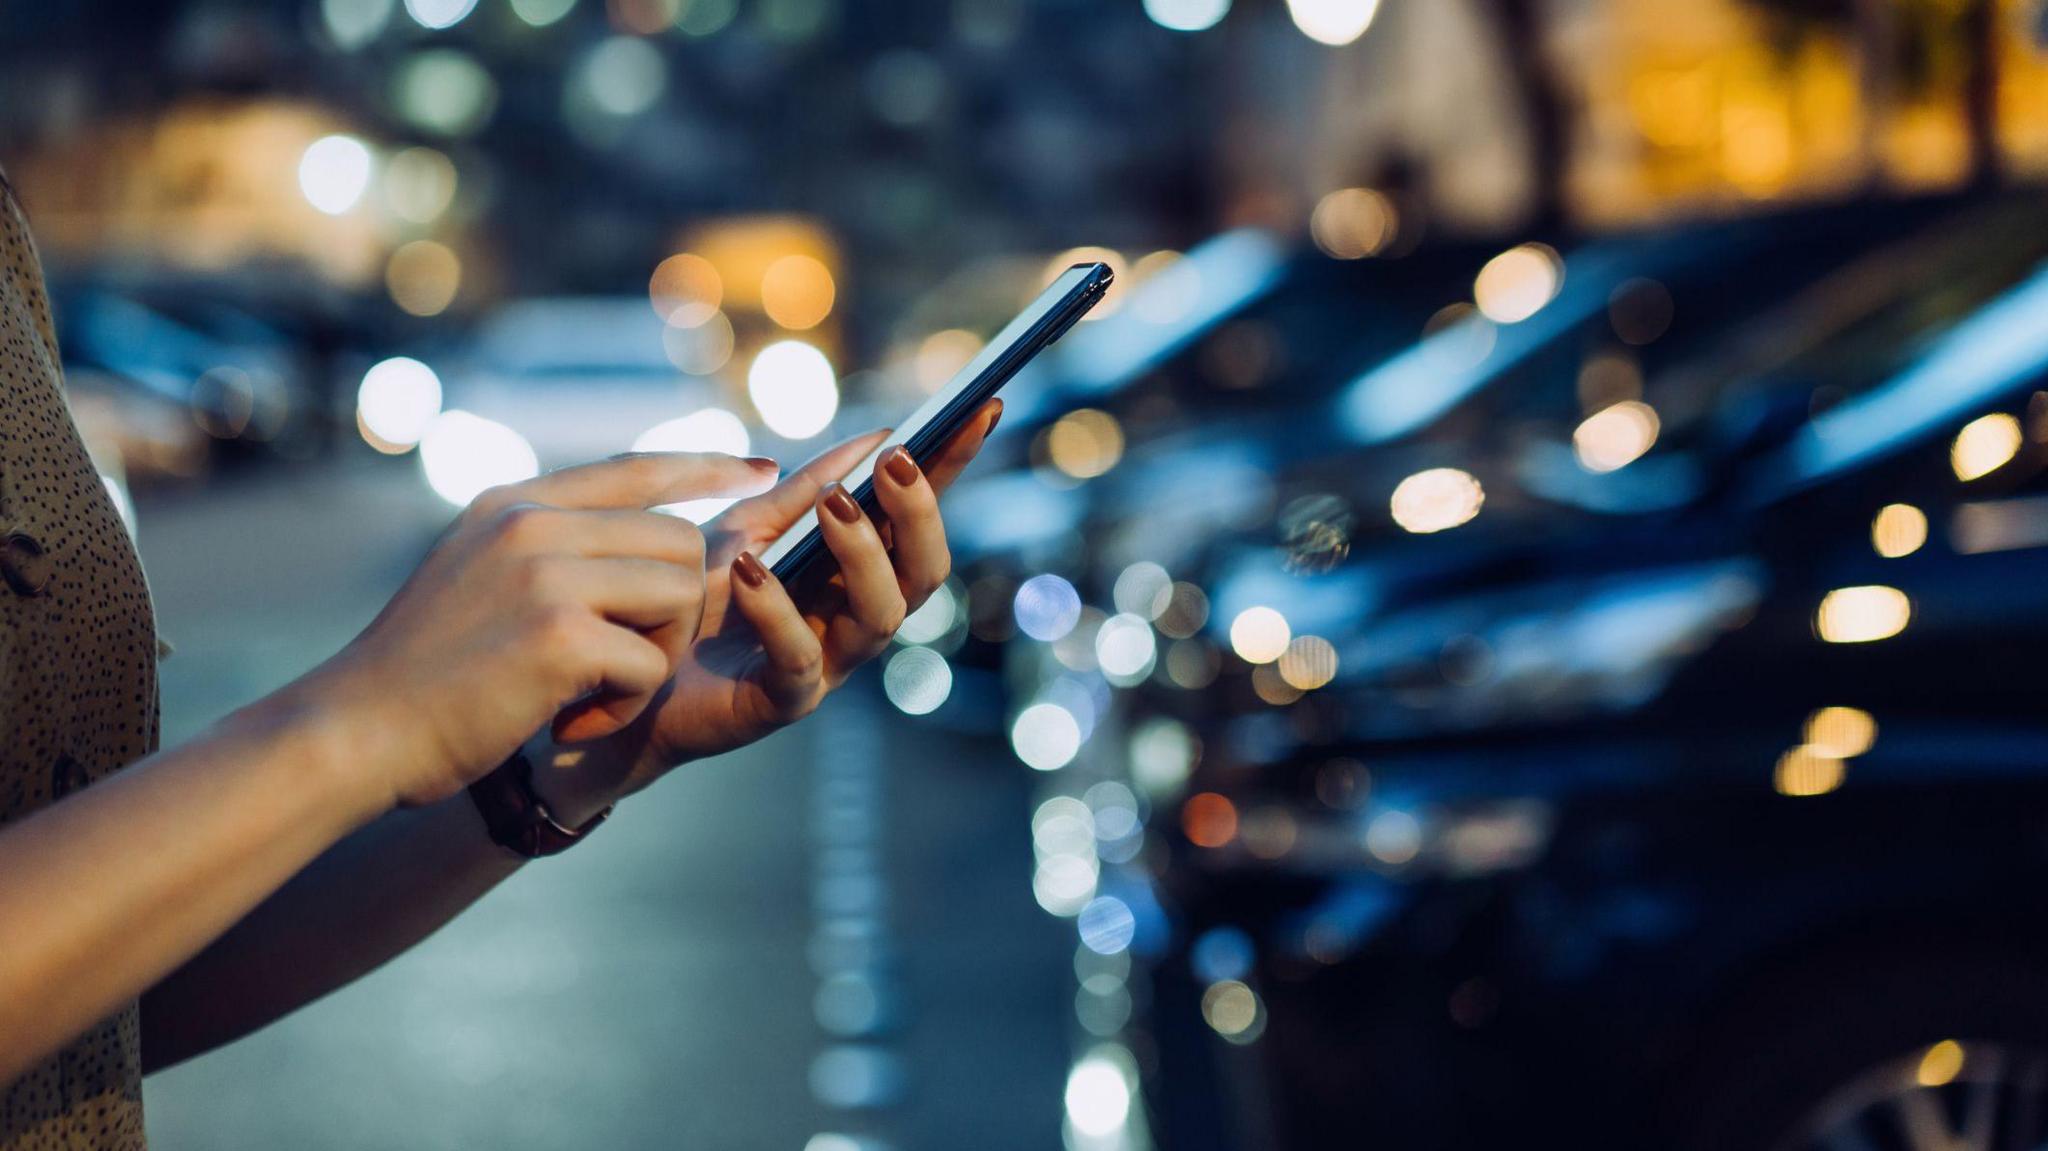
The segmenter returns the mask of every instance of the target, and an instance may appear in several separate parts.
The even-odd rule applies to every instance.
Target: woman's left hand
[[[764,494],[735,504],[706,525],[706,585],[701,629],[674,676],[635,722],[614,735],[584,744],[558,744],[544,731],[528,749],[536,767],[536,783],[561,819],[574,824],[616,799],[640,789],[680,763],[735,749],[809,714],[860,665],[884,651],[906,615],[920,606],[951,572],[951,559],[936,499],[981,448],[1002,412],[1001,400],[992,400],[952,439],[925,473],[899,448],[884,453],[875,466],[874,490],[888,526],[878,529],[837,481],[888,434],[872,432],[830,448]],[[839,570],[800,606],[755,557],[809,509],[813,509]]]

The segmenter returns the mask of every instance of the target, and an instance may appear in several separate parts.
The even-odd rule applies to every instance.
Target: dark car
[[[1152,1006],[1117,1034],[1142,1073],[1160,1145],[1462,1147],[1534,1142],[1599,1147],[2033,1147],[2048,1133],[2039,1099],[2048,1067],[2048,936],[2040,910],[2048,867],[2048,738],[2037,667],[2048,617],[2048,204],[2005,198],[1874,209],[1835,234],[1787,232],[1709,275],[1660,277],[1678,319],[1638,353],[1639,391],[1588,397],[1583,365],[1614,342],[1597,308],[1448,391],[1397,427],[1354,418],[1373,373],[1329,397],[1329,421],[1351,446],[1294,460],[1267,442],[1274,491],[1264,523],[1184,531],[1158,560],[1212,608],[1195,642],[1214,649],[1209,676],[1176,677],[1167,658],[1095,720],[1078,779],[1123,775],[1152,800],[1150,845],[1103,862],[1097,887],[1165,925],[1131,932]],[[1402,522],[1401,483],[1438,468],[1470,480],[1470,506]],[[1087,552],[1111,561],[1076,582],[1105,592],[1142,510],[1092,517]],[[1143,763],[1161,726],[1178,734],[1185,784]],[[1328,530],[1305,550],[1303,519]]]

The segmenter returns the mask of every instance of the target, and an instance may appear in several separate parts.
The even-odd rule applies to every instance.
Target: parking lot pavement
[[[303,1148],[802,1148],[821,1132],[871,1138],[877,1147],[1057,1147],[1072,937],[1031,903],[1025,780],[998,747],[912,725],[860,684],[807,723],[733,756],[688,768],[625,806],[603,833],[577,852],[529,867],[415,952],[242,1043],[151,1078],[146,1087],[152,1143],[163,1151]],[[140,539],[164,635],[177,649],[162,667],[167,744],[317,663],[374,615],[448,514],[402,462],[376,461],[253,476],[142,500]]]

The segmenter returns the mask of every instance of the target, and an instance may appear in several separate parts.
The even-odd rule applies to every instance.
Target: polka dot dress
[[[156,644],[150,599],[133,547],[69,416],[63,395],[54,330],[39,265],[21,212],[0,178],[0,829],[153,751],[157,740]],[[137,1149],[144,1147],[136,1007],[132,1003],[14,1083],[0,1085],[0,1151]]]

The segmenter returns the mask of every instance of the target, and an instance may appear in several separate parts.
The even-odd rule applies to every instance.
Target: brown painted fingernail
[[[858,523],[862,515],[861,509],[841,484],[834,483],[828,488],[824,500],[825,507],[837,518],[848,525]]]
[[[993,434],[1002,417],[1004,406],[1002,400],[998,399],[995,402],[995,410],[984,433],[984,439]]]
[[[906,449],[900,445],[891,449],[884,458],[884,467],[891,478],[900,485],[909,486],[915,483],[920,473],[917,465]]]
[[[765,585],[768,575],[767,570],[751,552],[741,551],[733,561],[733,570],[740,580],[749,587],[758,589]]]

